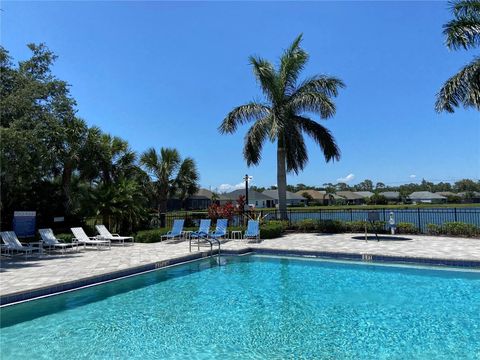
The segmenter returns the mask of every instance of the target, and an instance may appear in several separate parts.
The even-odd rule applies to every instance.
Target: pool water
[[[226,265],[221,266],[209,259],[165,269],[86,289],[3,308],[1,312],[0,347],[2,359],[109,359],[113,358],[172,359],[283,359],[287,358],[322,359],[480,359],[480,272],[454,271],[420,268],[258,256],[228,257]]]

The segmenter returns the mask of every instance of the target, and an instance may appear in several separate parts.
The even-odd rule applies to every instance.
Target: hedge
[[[480,236],[480,228],[474,225],[461,222],[447,222],[441,225],[433,224],[427,224],[428,233],[432,235],[445,235],[462,236],[466,236],[471,237]]]

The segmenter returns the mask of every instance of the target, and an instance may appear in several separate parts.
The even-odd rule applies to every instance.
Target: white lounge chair
[[[71,228],[72,234],[73,232],[74,237],[71,242],[75,242],[78,244],[83,244],[85,249],[87,245],[97,246],[96,247],[98,251],[101,247],[107,247],[107,245],[110,250],[111,248],[111,244],[110,240],[104,240],[99,239],[96,237],[88,237],[88,236],[81,227],[76,227],[78,228]]]
[[[40,253],[42,249],[39,247],[34,247],[28,244],[22,244],[18,239],[14,231],[5,231],[0,233],[0,235],[5,245],[6,250],[8,254],[15,252],[15,251],[24,253],[26,257],[33,254],[34,251]]]
[[[49,229],[40,229],[38,230],[45,248],[46,246],[49,250],[58,248],[62,250],[62,253],[66,253],[65,252],[67,248],[72,248],[76,247],[78,252],[78,243],[66,243],[56,238],[52,230],[53,229],[47,228]]]
[[[100,236],[99,238],[109,240],[112,242],[117,241],[123,245],[125,245],[125,241],[129,241],[134,242],[134,238],[133,237],[125,236],[121,236],[117,234],[111,234],[107,228],[103,225],[97,225],[95,226]]]

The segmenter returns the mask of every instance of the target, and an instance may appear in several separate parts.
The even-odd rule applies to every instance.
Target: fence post
[[[418,228],[420,232],[422,232],[421,223],[421,218],[420,209],[418,206],[417,210],[418,224]]]
[[[320,207],[319,212],[319,220],[322,220],[322,212]]]
[[[457,222],[457,209],[455,206],[454,211],[454,221]]]
[[[350,209],[350,214],[351,222],[353,222],[353,209]]]

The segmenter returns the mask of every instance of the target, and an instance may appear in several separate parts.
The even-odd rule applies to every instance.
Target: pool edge
[[[476,260],[448,259],[386,255],[367,254],[340,252],[332,252],[308,250],[284,249],[254,248],[247,247],[237,250],[222,250],[220,255],[233,256],[238,256],[250,254],[288,256],[309,257],[313,257],[321,259],[329,259],[366,262],[375,263],[384,263],[414,265],[423,265],[443,267],[450,267],[472,269],[480,269],[480,261]],[[12,293],[0,296],[0,307],[4,307],[31,300],[77,290],[87,287],[94,286],[147,272],[206,258],[210,255],[210,251],[202,251],[183,256],[155,262],[117,271],[111,272],[45,287]],[[219,250],[214,250],[212,254],[217,255]]]

